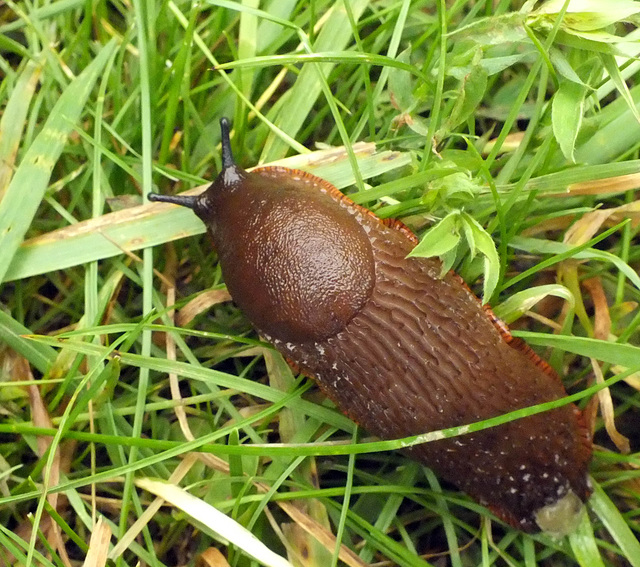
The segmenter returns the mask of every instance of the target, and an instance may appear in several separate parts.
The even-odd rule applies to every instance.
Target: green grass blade
[[[304,67],[298,76],[296,82],[287,95],[287,104],[281,109],[275,121],[281,130],[294,137],[303,125],[322,90],[316,69],[309,65]],[[344,48],[352,37],[348,16],[345,11],[336,5],[330,16],[323,26],[313,46],[313,52],[334,51],[339,51]],[[269,161],[283,157],[288,149],[285,143],[278,137],[271,134],[266,143],[261,157],[262,161]],[[352,17],[357,21],[370,3],[366,0],[348,0],[351,4]],[[334,67],[332,63],[319,64],[320,74],[326,78]]]
[[[603,523],[622,551],[624,557],[632,567],[640,567],[640,544],[636,535],[632,532],[624,518],[620,512],[601,487],[600,485],[594,482],[594,492],[589,502],[591,508]]]
[[[92,88],[116,46],[116,42],[112,41],[103,48],[94,60],[65,90],[52,110],[43,128],[29,148],[15,174],[0,205],[0,248],[3,252],[0,256],[0,282],[3,281],[12,260],[30,225],[44,195],[54,167],[63,150],[67,140],[82,112]]]
[[[640,359],[640,347],[629,344],[623,344],[582,337],[555,335],[546,335],[525,331],[513,331],[513,335],[524,339],[530,344],[535,345],[556,347],[582,356],[594,358],[601,361],[628,367],[637,366]]]
[[[0,121],[0,199],[1,201],[10,182],[16,157],[24,128],[28,110],[42,69],[42,64],[31,60],[26,65],[18,80],[15,88],[5,108]]]
[[[31,331],[18,322],[2,309],[0,309],[0,342],[5,344],[25,358],[36,368],[42,373],[46,373],[56,357],[56,351],[52,348],[43,344],[35,342],[23,336],[31,333]]]
[[[577,561],[581,567],[604,567],[604,563],[601,557],[594,534],[592,525],[587,514],[583,513],[580,524],[575,532],[569,535],[568,539]]]

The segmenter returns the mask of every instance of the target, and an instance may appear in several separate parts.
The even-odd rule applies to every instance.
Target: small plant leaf
[[[415,103],[415,98],[413,94],[413,79],[410,73],[406,70],[390,66],[388,79],[389,91],[392,103],[400,112],[411,112]],[[411,49],[409,48],[399,54],[396,59],[404,63],[410,64],[411,60]]]
[[[456,248],[460,240],[460,236],[458,227],[460,214],[457,210],[450,213],[445,217],[436,225],[428,231],[417,246],[409,253],[408,257],[427,257],[440,256]]]
[[[552,103],[552,125],[554,135],[560,146],[562,152],[566,159],[572,162],[575,162],[574,154],[576,141],[582,122],[586,94],[587,90],[585,86],[568,80],[564,80],[555,94]]]
[[[464,225],[472,255],[479,251],[484,257],[484,272],[483,295],[483,303],[488,302],[496,288],[500,273],[500,260],[493,239],[477,221],[467,213],[462,213]]]
[[[489,74],[485,68],[479,64],[472,66],[470,70],[462,80],[460,92],[450,116],[447,121],[447,128],[452,130],[467,119],[477,109],[483,98],[487,87]]]
[[[549,52],[549,57],[557,73],[569,81],[582,85],[584,84],[582,80],[571,65],[563,53],[558,49],[551,48]]]

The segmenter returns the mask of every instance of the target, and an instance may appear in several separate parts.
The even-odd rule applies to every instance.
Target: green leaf
[[[50,347],[33,341],[23,336],[31,334],[31,330],[25,327],[19,322],[8,314],[4,309],[0,309],[0,342],[25,358],[36,368],[42,373],[46,373],[56,357],[56,352]]]
[[[627,85],[622,77],[619,67],[613,55],[601,53],[600,56],[605,68],[616,88],[624,99],[637,122],[640,123],[640,114]]]
[[[453,29],[449,32],[449,36],[454,42],[458,42],[469,39],[482,46],[518,44],[527,39],[526,33],[523,27],[526,15],[520,12],[511,12],[502,14],[495,13],[489,17],[472,20],[469,24],[457,29]]]
[[[479,64],[472,66],[469,72],[462,80],[462,87],[451,114],[447,120],[446,130],[452,130],[465,121],[471,114],[475,112],[483,99],[487,87],[488,79],[488,71],[482,66]]]
[[[458,227],[460,215],[460,211],[455,211],[450,213],[445,217],[436,225],[428,231],[416,247],[409,253],[408,257],[428,257],[439,256],[455,249],[460,241],[460,236]]]
[[[602,560],[594,535],[591,523],[587,514],[583,513],[580,523],[577,529],[569,535],[568,539],[576,559],[581,567],[604,567],[604,563]]]
[[[4,197],[0,203],[0,251],[0,282],[3,281],[12,260],[30,225],[47,188],[54,167],[63,150],[69,135],[80,117],[88,97],[101,72],[117,46],[117,42],[112,40],[80,75],[76,77],[61,95],[51,112],[41,131],[30,146],[16,171]]]
[[[528,344],[547,347],[558,348],[581,356],[594,358],[600,361],[618,365],[628,368],[637,367],[640,360],[640,347],[632,345],[582,337],[559,335],[552,335],[523,331],[513,331],[513,335],[525,339]]]
[[[476,220],[467,213],[462,213],[462,218],[469,243],[472,255],[479,251],[485,258],[484,265],[483,303],[487,303],[496,288],[500,273],[500,260],[494,243],[492,238]]]
[[[609,498],[601,487],[592,480],[594,487],[594,492],[590,499],[589,504],[600,520],[605,526],[624,554],[624,558],[634,567],[640,567],[640,544],[637,538],[628,526],[627,522],[615,505]]]
[[[556,71],[559,75],[572,82],[583,85],[585,84],[569,62],[563,53],[558,49],[553,48],[549,50],[549,57]]]
[[[3,197],[6,189],[10,182],[18,150],[22,139],[22,135],[26,122],[27,113],[42,70],[43,63],[29,60],[22,72],[2,114],[0,122],[0,201]]]
[[[489,75],[494,75],[502,71],[519,63],[534,61],[537,55],[536,50],[529,50],[522,53],[504,56],[486,57],[480,63],[487,73]]]
[[[612,24],[626,19],[631,16],[640,12],[640,3],[632,0],[595,0],[571,0],[566,11],[563,21],[562,26],[566,31],[574,30],[583,31],[590,31],[604,28]],[[566,0],[550,0],[531,14],[547,17],[551,22],[560,13]]]
[[[548,284],[524,290],[513,295],[499,305],[493,308],[494,313],[501,319],[508,324],[516,320],[540,301],[549,296],[559,297],[566,300],[572,309],[575,304],[575,298],[568,288],[559,284]]]
[[[509,246],[518,249],[538,254],[553,254],[557,255],[554,262],[567,258],[584,259],[592,259],[610,262],[616,266],[639,290],[640,288],[640,277],[637,272],[619,257],[606,251],[585,247],[572,247],[564,243],[557,242],[541,239],[516,236],[509,242]]]
[[[400,112],[410,112],[415,104],[415,98],[413,94],[413,78],[407,70],[399,68],[393,67],[389,69],[388,85],[392,103]],[[401,62],[409,65],[411,61],[411,48],[409,47],[395,58]]]
[[[452,248],[452,249],[442,254],[441,257],[442,262],[441,273],[442,275],[446,274],[450,270],[451,270],[454,264],[457,257],[456,248]]]
[[[560,87],[553,97],[552,106],[552,125],[554,135],[559,144],[563,154],[568,161],[575,162],[574,154],[576,141],[582,122],[586,94],[587,90],[585,86],[571,81],[565,80],[560,83]]]

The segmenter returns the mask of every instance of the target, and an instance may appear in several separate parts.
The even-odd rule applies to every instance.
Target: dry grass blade
[[[47,428],[53,428],[53,423],[41,396],[40,387],[31,384],[28,388],[33,424],[38,427]],[[59,527],[48,514],[43,520],[43,528],[51,544],[58,552],[65,566],[72,567]],[[48,472],[49,486],[56,486],[60,481],[62,462],[63,464],[62,453],[63,449],[69,450],[73,443],[63,445],[56,448],[51,467]],[[50,506],[59,513],[66,507],[67,502],[65,496],[55,492],[47,495],[47,500]],[[52,439],[46,436],[37,436],[38,456],[43,457],[51,445]],[[34,379],[26,360],[19,357],[21,371],[21,375],[30,380]],[[65,459],[67,470],[71,459]],[[47,470],[45,469],[43,476],[47,477]]]
[[[640,185],[640,173],[636,173],[607,178],[570,184],[567,189],[567,194],[575,196],[578,195],[601,195],[610,193],[614,194],[638,188]],[[556,197],[563,195],[552,195]]]
[[[144,511],[136,520],[109,553],[108,558],[113,561],[117,560],[138,536],[144,527],[148,524],[164,503],[164,499],[157,497]],[[188,454],[178,465],[172,473],[169,479],[171,483],[179,483],[190,470],[197,461],[200,455],[195,454]],[[208,456],[216,458],[212,454]]]
[[[228,562],[222,553],[216,548],[211,547],[200,554],[196,561],[196,567],[230,567]]]
[[[112,533],[110,527],[101,516],[93,528],[89,544],[89,550],[82,567],[104,567],[107,563],[109,545]]]
[[[181,327],[188,324],[198,315],[204,311],[214,306],[224,302],[230,301],[231,297],[229,293],[226,289],[207,290],[199,294],[180,309],[176,316],[176,324]]]
[[[248,555],[267,567],[293,567],[290,563],[282,557],[272,551],[255,536],[234,520],[219,511],[214,507],[195,497],[186,491],[173,484],[144,478],[135,481],[139,487],[159,496],[169,503],[185,512],[193,518],[206,526],[224,540],[234,544]]]
[[[611,319],[604,289],[600,278],[591,278],[581,282],[591,296],[595,312],[594,337],[604,341],[609,340],[611,331]],[[630,453],[630,440],[618,432],[615,423],[615,411],[610,389],[606,388],[598,393],[600,407],[606,430],[609,436],[622,453]],[[599,362],[592,358],[591,363],[598,384],[603,384],[604,378]]]

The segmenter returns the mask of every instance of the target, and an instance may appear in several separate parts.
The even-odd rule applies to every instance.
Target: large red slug
[[[338,408],[370,432],[384,439],[399,438],[474,422],[566,396],[564,386],[554,371],[528,348],[499,327],[455,272],[440,277],[441,264],[437,259],[407,258],[416,239],[397,223],[387,223],[347,198],[329,183],[305,172],[278,167],[263,167],[248,173],[235,165],[229,143],[229,122],[221,119],[223,170],[206,191],[196,197],[149,195],[149,199],[191,207],[207,227],[216,248],[225,281],[234,300],[263,337],[307,375],[313,377]],[[571,530],[590,491],[587,470],[592,451],[589,433],[576,405],[565,406],[471,434],[415,446],[406,452],[487,506],[508,524],[528,532],[542,530],[561,535]]]

